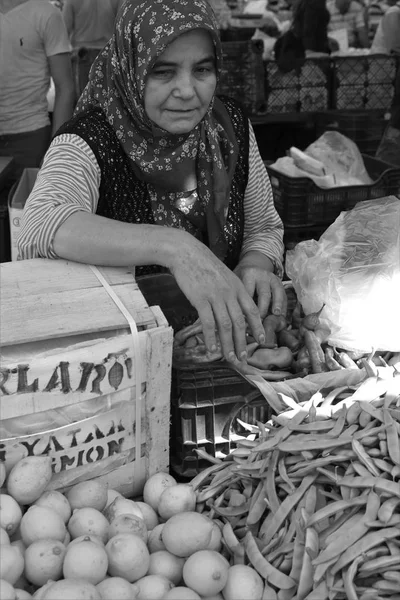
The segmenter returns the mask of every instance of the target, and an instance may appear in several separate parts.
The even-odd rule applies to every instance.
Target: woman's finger
[[[241,307],[251,333],[256,341],[260,344],[264,344],[265,340],[265,332],[262,323],[262,321],[258,307],[256,305],[244,289],[243,292],[239,297]]]
[[[254,297],[256,290],[256,278],[251,270],[244,270],[243,276],[241,277],[240,278],[246,290],[250,297],[250,298],[254,299]]]
[[[282,284],[279,278],[274,275],[271,279],[270,283],[272,295],[272,301],[271,312],[276,315],[285,315],[286,313],[287,300],[286,293]]]
[[[260,314],[261,319],[264,319],[266,317],[270,305],[272,292],[271,291],[271,283],[269,279],[261,279],[257,284],[258,307]]]
[[[214,316],[213,311],[209,303],[205,303],[202,307],[196,307],[198,312],[199,318],[201,322],[204,339],[206,347],[209,352],[215,352],[217,347],[216,328],[216,324]]]
[[[225,302],[223,301],[218,301],[213,304],[212,307],[217,328],[221,343],[223,354],[226,360],[233,362],[238,361],[234,340],[234,335],[240,337],[237,331],[233,332],[235,327],[237,326],[233,324],[231,315]],[[243,331],[243,344],[239,344],[237,351],[239,355],[241,351],[246,349],[245,331]]]
[[[247,323],[241,307],[238,302],[235,302],[233,306],[228,306],[229,314],[231,318],[232,326],[232,334],[234,345],[236,358],[240,361],[247,360],[247,353],[246,349],[247,345],[246,332]]]

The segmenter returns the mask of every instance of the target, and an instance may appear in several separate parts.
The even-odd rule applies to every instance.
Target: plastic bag
[[[291,177],[309,177],[321,188],[343,187],[355,185],[369,185],[373,182],[366,169],[364,163],[363,158],[356,144],[351,140],[345,136],[335,131],[327,131],[314,142],[304,150],[305,154],[317,160],[323,164],[325,168],[325,176],[318,176],[306,170],[306,165],[303,169],[292,157],[280,157],[271,167]]]
[[[307,314],[320,309],[325,304],[321,317],[322,322],[331,329],[330,344],[348,350],[370,352],[374,350],[399,351],[400,347],[400,200],[392,196],[384,198],[360,202],[353,210],[341,213],[334,223],[329,227],[319,240],[308,240],[300,243],[286,255],[286,270],[293,283],[298,298]]]

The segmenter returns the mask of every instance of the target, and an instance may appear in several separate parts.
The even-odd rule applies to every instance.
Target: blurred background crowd
[[[38,167],[54,133],[72,115],[77,98],[87,79],[92,61],[111,36],[116,15],[124,0],[0,0],[0,156],[12,156],[14,160],[14,178],[18,177],[25,167]],[[293,69],[294,64],[305,57],[344,52],[363,53],[375,52],[400,54],[400,1],[391,0],[209,0],[216,14],[220,27],[222,40],[240,39],[240,32],[246,30],[242,23],[258,21],[252,38],[262,39],[264,48],[263,58],[274,58],[283,71]],[[84,57],[86,67],[77,74],[73,67],[75,59]],[[400,123],[393,124],[400,129]]]

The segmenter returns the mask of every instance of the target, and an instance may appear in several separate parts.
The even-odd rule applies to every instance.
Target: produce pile
[[[265,583],[263,600],[332,600],[336,599],[361,600],[400,599],[400,376],[395,374],[386,378],[369,377],[354,391],[339,387],[325,395],[318,393],[308,401],[299,405],[280,394],[288,409],[273,418],[267,424],[245,425],[251,432],[225,460],[208,457],[215,464],[196,476],[191,485],[197,490],[198,509],[202,507],[206,515],[223,520],[223,543],[233,564],[250,564],[262,576]]]
[[[265,423],[241,424],[250,434],[237,441],[237,447],[223,459],[207,455],[202,449],[196,451],[213,464],[188,483],[178,483],[169,473],[155,473],[144,483],[143,498],[132,500],[107,487],[97,479],[81,482],[64,491],[46,490],[52,479],[51,457],[30,455],[16,463],[7,475],[4,463],[0,463],[0,600],[216,600],[400,600],[400,374],[395,368],[379,367],[378,376],[372,374],[355,388],[341,387],[324,394],[319,392],[306,402],[297,403],[282,393],[278,393],[284,409]]]
[[[247,377],[261,376],[268,381],[278,381],[344,369],[357,369],[365,367],[366,360],[380,366],[392,366],[400,362],[400,353],[384,352],[371,357],[362,353],[355,353],[331,346],[328,341],[331,330],[321,323],[320,318],[324,305],[318,312],[305,315],[299,302],[296,302],[293,310],[288,312],[287,317],[268,314],[263,321],[265,341],[261,346],[248,332],[247,337],[247,361],[239,364],[225,363]],[[182,329],[175,335],[173,354],[175,366],[199,363],[206,363],[223,360],[221,345],[214,353],[208,353],[204,340],[201,323],[198,321]]]
[[[179,483],[168,473],[157,473],[146,480],[141,501],[128,499],[95,479],[78,483],[64,493],[53,490],[45,491],[52,478],[51,458],[44,456],[29,456],[16,463],[5,480],[5,465],[0,462],[0,487],[4,486],[0,495],[0,599],[6,600],[133,600],[261,600],[264,585],[261,577],[251,566],[241,565],[232,566],[222,553],[222,523],[196,511],[197,495],[190,483]]]

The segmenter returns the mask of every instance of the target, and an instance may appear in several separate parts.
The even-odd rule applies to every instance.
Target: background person
[[[327,4],[327,8],[330,14],[330,19],[328,27],[328,32],[344,29],[347,31],[348,39],[348,46],[353,47],[369,48],[369,43],[368,28],[366,23],[364,7],[358,2],[354,0],[328,0]]]
[[[64,0],[63,5],[62,12],[72,46],[75,49],[82,47],[87,47],[99,49],[103,48],[112,35],[114,27],[114,23],[119,7],[123,2],[123,0]]]
[[[68,37],[60,10],[46,0],[0,0],[0,156],[14,156],[15,164],[13,179],[17,179],[25,167],[38,167],[48,147],[52,134],[72,115],[75,97]],[[50,85],[51,76],[55,86],[55,101],[51,127],[46,96]]]
[[[371,47],[371,52],[382,53],[392,53],[400,55],[400,2],[395,0],[387,0],[390,6],[382,17],[378,25]]]
[[[227,360],[245,359],[245,331],[247,322],[255,338],[262,343],[264,335],[261,319],[270,308],[276,314],[286,313],[286,297],[280,278],[282,273],[283,225],[274,207],[271,186],[256,143],[254,133],[244,111],[233,101],[214,98],[223,55],[215,16],[205,0],[182,4],[180,0],[144,0],[139,4],[127,1],[118,16],[114,35],[93,64],[88,85],[79,101],[75,117],[58,133],[46,155],[34,189],[26,204],[19,242],[20,258],[59,257],[86,263],[115,266],[137,266],[137,275],[166,268],[172,272],[180,288],[197,311],[201,320],[208,350],[214,351],[217,330]],[[256,293],[258,308],[252,299]]]

